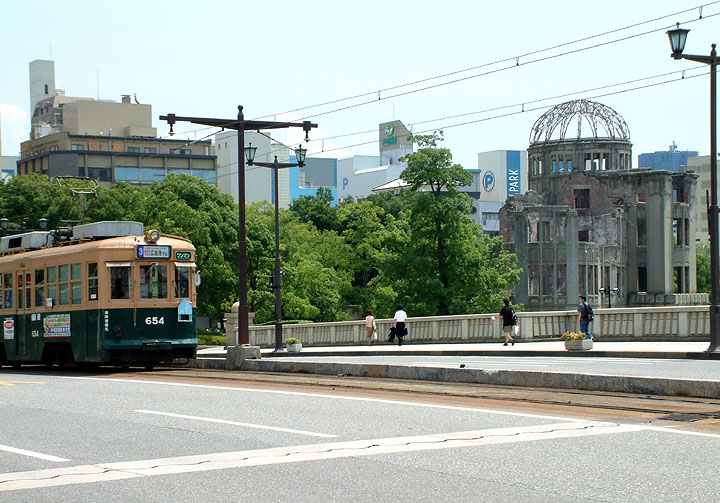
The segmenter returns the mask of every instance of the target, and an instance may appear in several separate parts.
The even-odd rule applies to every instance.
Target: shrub
[[[286,340],[286,344],[290,345],[294,344],[298,344],[300,343],[299,339],[295,338],[296,337],[291,337]]]
[[[573,332],[567,331],[561,335],[561,340],[565,341],[570,340],[583,340],[588,338],[587,334],[582,332]]]

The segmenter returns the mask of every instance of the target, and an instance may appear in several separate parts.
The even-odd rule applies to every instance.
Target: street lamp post
[[[718,205],[716,127],[716,69],[718,61],[715,44],[711,45],[710,56],[682,54],[689,30],[680,28],[678,23],[676,29],[667,31],[672,51],[671,57],[677,60],[685,59],[710,65],[710,163],[711,185],[711,202],[708,208],[708,215],[710,246],[711,287],[710,304],[710,344],[706,352],[718,352],[720,347],[720,287],[718,245],[718,216],[719,210]]]
[[[301,127],[305,132],[307,141],[309,130],[318,126],[309,121],[299,122],[288,122],[245,120],[241,104],[238,108],[237,119],[226,119],[177,116],[173,114],[161,115],[160,120],[166,121],[170,126],[170,133],[173,134],[173,127],[176,122],[187,122],[238,131],[238,186],[239,220],[238,224],[239,250],[238,264],[239,272],[238,331],[238,345],[249,344],[249,332],[247,294],[247,263],[246,240],[245,201],[245,159],[243,152],[245,131],[279,129],[294,127]]]
[[[273,168],[274,176],[275,227],[275,265],[272,284],[275,294],[275,352],[282,350],[282,320],[281,287],[280,253],[279,248],[279,204],[278,173],[279,169],[294,167],[304,167],[305,159],[307,150],[299,147],[295,150],[297,161],[296,163],[279,163],[276,155],[273,163],[262,162],[255,162],[254,159],[257,148],[250,145],[244,149],[247,162],[249,166],[255,165]]]
[[[599,290],[601,294],[606,293],[607,293],[608,297],[608,308],[611,309],[612,307],[611,300],[614,293],[616,296],[619,291],[620,290],[616,287],[612,288],[608,287],[608,288],[603,287],[599,289]]]

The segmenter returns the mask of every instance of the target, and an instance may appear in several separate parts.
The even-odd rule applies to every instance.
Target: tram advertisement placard
[[[71,320],[69,312],[68,314],[58,314],[48,315],[43,319],[44,337],[71,337]]]
[[[150,258],[169,259],[171,255],[171,246],[144,245],[137,245],[137,258]]]
[[[14,339],[14,322],[13,318],[5,318],[3,322],[4,339],[9,340]]]

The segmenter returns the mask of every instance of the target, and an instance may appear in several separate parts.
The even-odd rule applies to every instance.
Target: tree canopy
[[[287,210],[279,210],[283,319],[330,321],[348,319],[351,311],[362,312],[372,308],[377,317],[391,317],[397,303],[402,301],[411,316],[492,312],[518,280],[515,256],[504,251],[500,238],[489,238],[467,215],[471,206],[468,197],[455,189],[470,182],[470,174],[453,162],[449,150],[438,147],[441,134],[414,137],[421,150],[407,157],[408,168],[401,174],[412,188],[396,194],[377,194],[360,201],[349,199],[336,207],[329,189],[319,189],[316,195],[297,198]],[[40,218],[48,218],[50,228],[104,220],[133,220],[164,233],[184,237],[194,242],[203,282],[198,289],[198,308],[200,315],[219,318],[238,298],[238,207],[231,197],[201,179],[184,175],[170,175],[146,188],[120,183],[85,194],[73,193],[69,186],[40,175],[22,175],[0,184],[0,208],[13,227],[38,228]],[[248,281],[248,305],[260,323],[274,320],[274,292],[271,283],[274,267],[274,208],[268,201],[249,205],[246,212]],[[75,181],[88,190],[97,184]]]

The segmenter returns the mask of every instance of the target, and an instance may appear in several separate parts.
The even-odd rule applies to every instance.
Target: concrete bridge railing
[[[592,333],[603,340],[671,339],[709,336],[709,305],[641,308],[594,309],[595,319],[591,326]],[[480,342],[503,341],[501,322],[491,320],[491,314],[418,317],[408,319],[408,342],[432,343],[455,342]],[[305,346],[353,345],[366,343],[364,320],[357,321],[283,325],[283,338],[296,337]],[[577,331],[577,312],[573,311],[518,312],[520,330],[519,337],[524,340],[559,338],[564,331]],[[250,344],[263,347],[274,347],[274,326],[250,326]],[[237,345],[237,311],[226,314],[227,345]],[[376,320],[380,342],[386,340],[392,323],[391,319]]]

